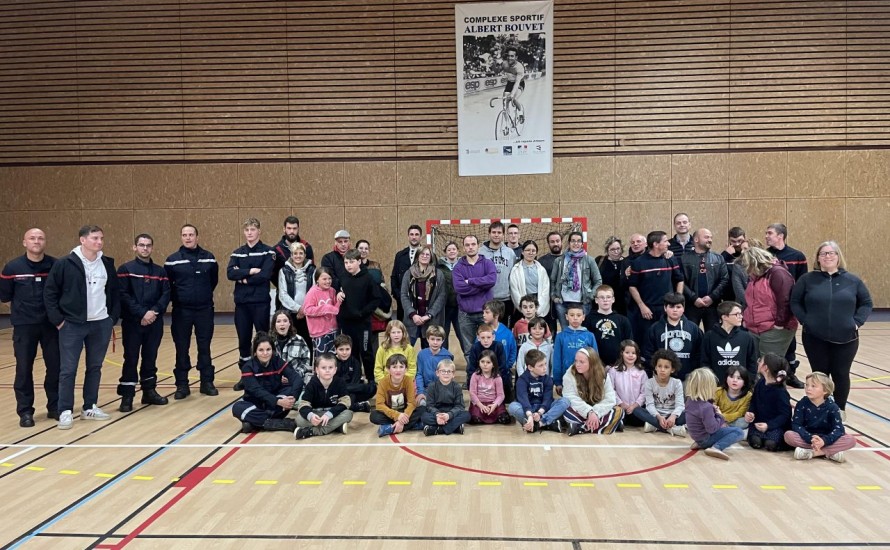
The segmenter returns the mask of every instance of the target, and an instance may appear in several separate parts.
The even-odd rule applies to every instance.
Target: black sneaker
[[[568,436],[572,436],[580,434],[583,432],[583,424],[579,423],[571,422],[569,423]]]
[[[453,433],[458,433],[456,434],[464,435],[464,424],[460,424],[457,428]]]
[[[178,385],[174,395],[174,399],[179,400],[187,398],[191,394],[190,389],[188,385]]]
[[[364,401],[357,403],[355,406],[355,412],[369,413],[371,409],[370,405],[368,401]]]
[[[427,436],[432,436],[436,435],[438,431],[436,426],[432,426],[426,425],[428,426],[424,426],[423,431],[426,437]]]
[[[253,427],[250,423],[242,421],[241,430],[240,428],[240,433],[251,433],[255,431]]]
[[[20,418],[19,426],[24,428],[35,427],[35,422],[32,413],[23,413]]]
[[[47,418],[50,419],[58,421],[60,416],[60,413],[56,410],[49,410],[47,413]]]
[[[312,427],[301,427],[303,428],[298,428],[294,431],[295,439],[299,440],[302,439],[306,439],[311,437],[314,435],[313,432]]]
[[[233,391],[243,391],[244,389],[243,382],[239,380],[239,381],[234,384],[233,387]]]
[[[786,385],[792,388],[797,389],[801,389],[805,388],[805,384],[797,378],[795,374],[790,374],[786,380]]]
[[[133,396],[122,396],[121,401],[119,408],[119,411],[124,413],[133,411]]]
[[[215,387],[212,381],[201,381],[199,390],[201,394],[212,396],[218,396],[219,394],[218,390]]]
[[[141,399],[141,403],[147,405],[164,405],[168,404],[168,400],[166,397],[162,396],[153,388],[143,390],[142,398]]]

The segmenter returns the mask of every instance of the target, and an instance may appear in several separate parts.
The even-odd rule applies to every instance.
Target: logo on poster
[[[513,150],[512,146],[503,146],[503,155],[506,156],[510,156],[513,154]]]

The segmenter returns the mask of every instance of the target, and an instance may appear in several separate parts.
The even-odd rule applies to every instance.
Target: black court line
[[[14,540],[3,546],[1,550],[9,548],[28,536],[33,532],[41,527],[65,514],[70,510],[91,499],[95,495],[103,491],[108,484],[115,482],[126,472],[139,464],[148,460],[159,454],[167,448],[165,447],[159,447],[148,454],[137,459],[128,466],[121,469],[121,472],[87,493],[81,496],[25,532],[20,535]],[[167,442],[166,445],[172,445],[184,435],[194,430],[213,417],[219,414],[224,410],[232,405],[235,401],[232,401],[203,418],[198,422],[183,432]],[[38,532],[35,536],[42,536]]]
[[[666,546],[739,547],[752,546],[775,547],[812,547],[816,548],[835,547],[890,547],[890,541],[859,542],[847,541],[791,542],[761,541],[706,541],[592,538],[568,538],[564,539],[529,537],[406,536],[390,535],[292,535],[257,534],[242,535],[188,534],[140,534],[135,539],[152,540],[281,540],[308,541],[406,541],[429,542],[482,542],[523,543],[561,543],[572,544],[573,548],[580,548],[580,544],[653,545]],[[87,538],[97,535],[86,533],[44,533],[36,536],[48,538],[62,538],[66,537]]]
[[[118,416],[110,421],[98,423],[100,426],[65,444],[59,445],[67,445],[78,443],[92,435],[110,427],[132,415],[150,409],[152,406],[147,405],[134,410],[133,412]],[[41,454],[36,454],[25,462],[18,465],[0,474],[0,479],[7,477],[31,465],[40,460],[65,449],[65,446],[60,446],[53,449],[47,450]],[[31,435],[15,443],[20,444],[31,438],[51,430],[57,430],[57,426],[52,426]],[[220,372],[238,363],[232,363],[214,372]],[[117,402],[119,398],[107,403],[108,404]],[[0,447],[1,451],[10,447]],[[230,407],[236,400],[229,403]]]
[[[124,538],[128,535],[115,535],[114,533],[163,496],[167,494],[170,489],[177,485],[179,481],[173,482],[171,481],[168,485],[146,500],[131,513],[101,536],[88,548],[94,548],[110,539],[117,538]],[[219,446],[210,451],[191,465],[179,477],[183,479],[207,461],[211,457],[223,448]],[[221,445],[227,444],[241,435],[240,432],[236,432],[224,441]]]

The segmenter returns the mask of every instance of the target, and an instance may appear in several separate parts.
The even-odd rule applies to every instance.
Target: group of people
[[[858,346],[858,330],[871,313],[871,298],[861,279],[848,272],[839,246],[833,240],[820,244],[810,273],[804,255],[786,244],[787,228],[778,222],[767,227],[764,246],[735,226],[722,253],[712,252],[713,236],[705,227],[692,232],[687,214],[674,216],[675,236],[659,231],[632,235],[627,256],[620,238],[609,237],[599,258],[586,253],[582,233],[570,232],[566,251],[560,233],[547,234],[548,254],[539,255],[536,241],[520,242],[520,228],[492,222],[485,243],[470,235],[446,245],[442,259],[423,240],[421,227],[408,228],[408,246],[395,254],[388,290],[379,263],[370,258],[370,242],[361,239],[353,249],[348,230],[336,231],[333,248],[316,267],[312,246],[299,237],[299,219],[287,217],[281,241],[271,248],[260,241],[260,222],[252,217],[243,223],[245,243],[231,254],[225,274],[235,285],[235,323],[244,396],[232,409],[244,429],[291,430],[298,439],[346,430],[353,413],[370,412],[380,436],[418,428],[429,434],[462,432],[464,424],[519,423],[523,430],[610,433],[636,423],[646,430],[694,437],[695,445],[722,459],[745,421],[750,445],[772,450],[812,443],[813,454],[840,457],[847,439],[794,428],[785,384],[804,387],[795,375],[794,333],[803,325],[803,345],[815,374],[807,378],[806,393],[821,420],[845,416],[851,365]],[[197,228],[186,224],[181,230],[182,246],[162,266],[152,263],[152,238],[143,233],[133,241],[136,258],[115,271],[113,261],[102,255],[102,228],[86,225],[80,232],[81,245],[59,261],[44,255],[45,235],[36,227],[25,234],[26,254],[7,265],[0,280],[0,299],[12,302],[17,368],[15,388],[21,426],[34,426],[33,364],[38,343],[44,351],[48,415],[64,429],[71,427],[77,361],[85,347],[87,362],[81,418],[108,419],[97,404],[100,370],[112,326],[120,315],[126,357],[118,388],[123,412],[131,411],[137,383],[142,387],[142,404],[163,405],[168,401],[156,391],[156,360],[167,304],[173,303],[171,330],[176,350],[174,399],[188,398],[189,346],[193,329],[197,339],[201,394],[217,395],[209,349],[213,331],[213,292],[219,279],[215,256],[199,246]],[[451,329],[456,330],[468,373],[464,387],[454,381],[454,356],[448,347]],[[760,420],[781,411],[783,420]],[[269,299],[272,284],[277,287],[275,302]]]

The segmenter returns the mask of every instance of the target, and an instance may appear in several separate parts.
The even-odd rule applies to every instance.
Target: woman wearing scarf
[[[562,261],[555,261],[550,277],[551,281],[551,297],[555,307],[557,317],[563,330],[568,326],[566,318],[566,311],[569,304],[581,304],[585,315],[589,314],[595,295],[595,291],[602,283],[601,274],[593,258],[589,256],[583,248],[583,235],[579,232],[572,232],[569,236],[569,249],[564,255]]]
[[[437,259],[431,247],[425,245],[415,256],[414,261],[402,281],[400,298],[405,314],[403,321],[408,330],[412,345],[421,337],[421,348],[428,347],[425,337],[425,330],[430,324],[441,325],[447,296],[447,290],[444,283],[444,275],[437,270]]]
[[[283,308],[290,312],[296,333],[302,337],[305,342],[312,342],[307,323],[302,308],[306,294],[314,283],[315,266],[311,260],[307,260],[305,246],[298,241],[290,245],[291,256],[280,271],[278,281],[278,296]]]

